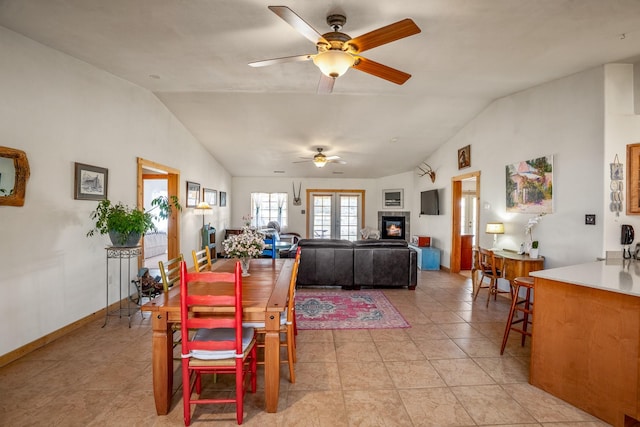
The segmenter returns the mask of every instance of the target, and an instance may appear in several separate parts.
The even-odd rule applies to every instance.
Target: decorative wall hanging
[[[225,207],[227,204],[227,193],[222,191],[220,191],[220,205],[221,207]]]
[[[553,212],[553,156],[547,156],[519,162],[506,166],[506,208],[507,212],[544,214]]]
[[[196,207],[200,201],[200,184],[198,183],[186,181],[187,193],[187,200],[186,207]]]
[[[79,200],[103,200],[107,198],[108,178],[108,169],[100,167],[79,163],[75,163],[74,195],[74,199]]]
[[[299,185],[298,192],[296,195],[295,184],[296,183],[292,183],[293,189],[293,205],[295,206],[299,206],[302,204],[301,201],[301,182]]]
[[[213,206],[217,205],[217,192],[216,190],[204,188],[203,191],[203,201],[207,203],[209,206]]]
[[[0,173],[2,173],[2,181],[0,184],[0,206],[23,206],[25,202],[27,181],[30,175],[30,169],[26,153],[21,150],[0,146]]]
[[[470,145],[468,145],[458,150],[458,169],[462,169],[468,167],[470,167],[471,163],[470,149]]]
[[[434,170],[425,162],[424,162],[419,166],[416,168],[420,170],[419,171],[418,173],[420,177],[427,175],[431,178],[432,183],[434,183],[436,178],[436,174]]]
[[[392,189],[390,190],[383,190],[383,208],[387,208],[402,209],[403,207],[403,189]]]
[[[615,213],[617,217],[622,210],[623,190],[623,184],[624,174],[623,165],[619,161],[618,156],[616,153],[613,163],[610,164],[610,177],[611,181],[610,186],[611,194],[610,211]]]

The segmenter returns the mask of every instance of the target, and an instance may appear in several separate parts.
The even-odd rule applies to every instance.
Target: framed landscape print
[[[187,193],[187,200],[186,207],[196,207],[200,201],[200,184],[193,182],[186,181]]]
[[[506,166],[506,212],[521,213],[525,213],[544,214],[553,212],[553,156],[545,156],[511,164]]]
[[[403,189],[391,189],[389,190],[383,190],[383,208],[392,208],[403,209]]]
[[[74,199],[79,200],[103,200],[107,198],[108,178],[108,169],[75,162]]]
[[[203,201],[207,203],[209,206],[213,206],[217,205],[217,192],[216,190],[204,188],[203,191]]]

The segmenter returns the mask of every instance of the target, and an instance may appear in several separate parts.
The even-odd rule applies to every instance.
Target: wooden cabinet
[[[473,267],[472,244],[474,235],[462,235],[461,238],[461,267],[460,265],[461,270],[469,270]]]
[[[211,258],[215,259],[217,258],[216,239],[216,229],[212,227],[207,224],[206,223],[202,229],[202,249],[207,248],[209,249]]]

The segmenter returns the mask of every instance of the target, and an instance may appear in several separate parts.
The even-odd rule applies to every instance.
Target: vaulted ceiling
[[[319,1],[290,0],[284,3],[321,34],[330,31],[325,17],[336,12],[348,17],[342,31],[354,37],[409,17],[421,28],[421,33],[367,51],[362,56],[413,75],[401,86],[354,69],[337,79],[331,95],[316,94],[321,71],[311,61],[286,63],[259,68],[248,67],[248,62],[315,52],[316,46],[266,7],[272,3],[259,0],[0,0],[0,25],[152,91],[233,176],[268,176],[374,178],[410,171],[469,122],[493,100],[574,73],[610,62],[636,62],[640,54],[640,0],[412,0],[392,2],[379,0]],[[330,164],[320,170],[311,163],[292,163],[314,155],[316,147],[323,147],[327,155],[339,155],[347,164]]]

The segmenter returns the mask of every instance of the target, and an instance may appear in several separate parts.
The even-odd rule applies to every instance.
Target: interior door
[[[480,220],[479,216],[480,184],[480,172],[478,171],[452,178],[452,215],[451,232],[452,238],[451,242],[450,263],[450,273],[459,273],[461,269],[462,247],[461,234],[462,236],[462,217],[463,219],[462,208],[464,195],[463,188],[463,181],[467,181],[475,179],[475,212],[477,213],[475,223],[474,235],[478,237],[478,224]]]

